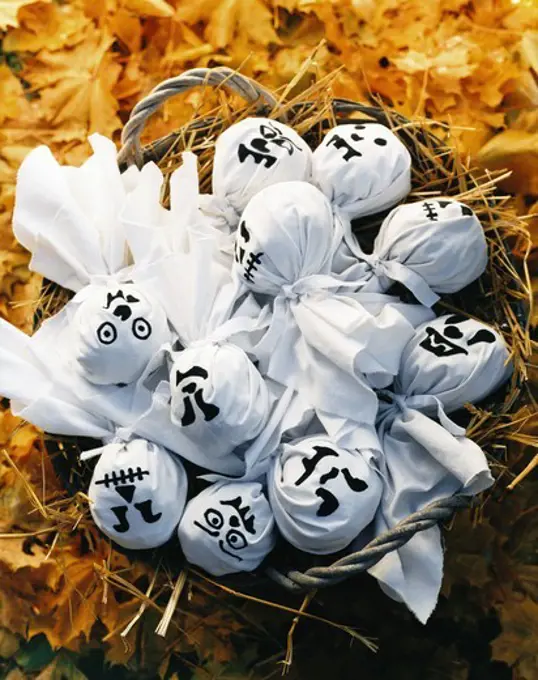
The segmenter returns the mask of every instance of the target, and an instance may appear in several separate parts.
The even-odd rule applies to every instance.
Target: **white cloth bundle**
[[[488,258],[487,244],[481,224],[474,212],[466,205],[453,200],[428,199],[424,201],[401,205],[394,209],[382,223],[371,254],[365,256],[349,228],[346,235],[346,243],[355,255],[369,265],[371,279],[363,290],[387,290],[395,280],[407,287],[421,303],[431,307],[439,298],[438,293],[453,293],[459,291],[476,279],[485,271]]]
[[[178,529],[178,534],[181,546],[186,558],[190,563],[201,567],[211,574],[217,576],[243,571],[254,571],[273,548],[276,540],[276,533],[273,515],[260,483],[221,482],[208,487],[188,502]]]
[[[291,180],[309,180],[311,175],[312,153],[308,146],[295,130],[277,121],[266,118],[246,118],[225,130],[216,140],[212,176],[213,194],[200,196],[200,204],[204,213],[215,226],[228,232],[235,230],[239,222],[239,218],[250,198],[263,188],[270,185]]]
[[[384,393],[385,402],[380,402],[378,425],[383,456],[378,459],[385,483],[381,505],[375,521],[375,532],[377,536],[436,499],[448,497],[457,492],[472,495],[480,492],[493,483],[485,456],[477,444],[465,437],[465,430],[450,420],[443,409],[454,411],[468,402],[482,399],[509,377],[508,352],[502,338],[490,328],[479,322],[455,315],[441,317],[420,327],[403,353],[401,369],[393,385],[394,393]],[[388,594],[407,605],[421,622],[425,622],[435,607],[442,581],[443,559],[440,530],[435,527],[415,535],[406,545],[384,557],[380,562],[369,570]],[[357,548],[363,545],[359,538]]]
[[[171,174],[169,185],[169,208],[164,208],[161,204],[161,198],[165,190],[165,184],[162,172],[154,163],[147,163],[140,172],[140,178],[136,186],[126,197],[120,218],[134,261],[138,266],[156,261],[171,254],[189,252],[191,236],[195,232],[198,238],[204,235],[218,243],[214,255],[225,267],[231,268],[234,251],[234,239],[232,235],[216,228],[210,219],[203,215],[199,208],[200,199],[197,158],[193,152],[183,152],[182,157],[182,165]]]
[[[263,373],[285,385],[302,390],[317,410],[336,417],[335,423],[323,423],[331,437],[342,425],[341,419],[350,418],[372,428],[377,410],[377,401],[363,374],[377,387],[388,386],[398,370],[402,350],[414,332],[414,326],[435,315],[421,305],[407,305],[385,294],[355,292],[358,283],[343,280],[331,274],[332,256],[342,238],[334,229],[331,205],[319,190],[305,182],[287,182],[268,187],[259,192],[249,203],[243,214],[237,235],[236,256],[233,272],[236,279],[252,290],[274,297],[273,311],[268,330],[254,349]]]
[[[385,210],[402,200],[411,191],[411,157],[406,147],[391,130],[380,124],[363,121],[355,121],[339,125],[329,131],[313,154],[312,182],[327,196],[338,214],[349,220]]]
[[[172,336],[163,307],[136,285],[110,280],[106,283],[86,285],[66,307],[70,320],[71,341],[64,351],[71,352],[82,368],[86,379],[93,383],[125,385],[139,379],[162,346],[172,342]]]
[[[76,291],[99,277],[115,274],[128,265],[128,254],[119,216],[125,197],[138,181],[138,169],[131,168],[121,176],[118,167],[114,142],[96,134],[89,138],[94,154],[80,167],[60,166],[47,147],[41,146],[32,151],[24,160],[18,172],[13,227],[15,236],[32,254],[30,268],[66,288]]]
[[[382,487],[381,478],[370,461],[372,453],[351,452],[337,447],[324,435],[304,438],[282,445],[270,470],[268,481],[269,498],[279,531],[289,543],[306,552],[317,554],[330,554],[344,549],[373,519],[381,499]]]
[[[96,525],[117,544],[129,549],[147,549],[161,546],[171,538],[179,523],[186,503],[188,485],[186,472],[179,459],[161,447],[142,439],[134,439],[125,443],[112,443],[100,449],[100,457],[93,472],[89,488],[90,510]]]
[[[168,318],[184,349],[168,352],[171,359],[169,380],[156,387],[161,397],[170,401],[172,421],[195,446],[205,453],[205,460],[230,457],[237,446],[253,439],[262,431],[270,415],[271,399],[263,378],[247,354],[251,344],[250,334],[264,323],[267,312],[260,318],[261,310],[251,294],[237,289],[229,270],[218,258],[219,240],[216,234],[198,231],[195,224],[187,227],[189,235],[189,253],[178,252],[136,272],[154,298],[161,299]],[[204,465],[214,472],[215,467]]]

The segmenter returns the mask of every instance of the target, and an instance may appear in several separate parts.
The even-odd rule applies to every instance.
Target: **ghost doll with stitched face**
[[[222,229],[233,230],[237,227],[241,213],[252,196],[266,186],[290,180],[308,181],[311,175],[312,153],[305,141],[290,127],[273,119],[248,117],[231,126],[220,135],[216,141],[212,175],[213,195],[201,195],[201,207],[206,216]]]
[[[501,335],[492,327],[458,313],[439,317],[418,327],[413,338],[409,341],[402,355],[401,366],[393,387],[394,391],[411,399],[415,396],[420,399],[424,395],[434,397],[442,403],[447,412],[463,407],[465,403],[476,403],[490,394],[509,378],[513,369],[509,361],[509,352]]]
[[[88,285],[73,299],[75,310],[70,320],[71,345],[76,359],[86,379],[93,383],[101,385],[125,385],[137,380],[162,346],[170,342],[172,337],[165,312],[160,304],[135,284],[110,282],[105,285]]]
[[[351,452],[337,447],[326,436],[312,436],[282,445],[276,456],[268,478],[269,498],[279,530],[289,543],[306,552],[317,554],[328,554],[342,550],[372,521],[381,499],[382,483],[380,476],[371,464],[368,452]]]
[[[260,483],[252,482],[220,482],[210,486],[188,502],[178,529],[178,533],[181,546],[187,560],[192,564],[201,567],[211,574],[217,576],[238,572],[255,570],[274,547],[276,535],[273,513]]]
[[[411,156],[402,142],[390,129],[380,124],[363,121],[357,121],[339,125],[329,131],[313,154],[312,181],[328,198],[336,211],[348,220],[382,211],[401,201],[411,191]]]
[[[170,539],[178,525],[185,506],[187,493],[187,474],[179,459],[160,446],[142,439],[134,439],[124,444],[111,444],[104,447],[93,473],[88,493],[91,513],[96,525],[117,544],[127,549],[150,549],[162,545]]]

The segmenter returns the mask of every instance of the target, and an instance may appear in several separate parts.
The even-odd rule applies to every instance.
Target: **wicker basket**
[[[319,103],[306,101],[289,104],[281,102],[253,81],[227,68],[194,69],[160,84],[134,108],[124,129],[118,161],[122,170],[135,162],[139,167],[150,161],[157,162],[166,175],[174,165],[173,158],[186,148],[194,150],[206,164],[201,186],[208,188],[213,143],[216,137],[230,123],[246,114],[274,117],[299,128],[306,141],[313,147],[318,144],[324,129],[359,117],[391,127],[409,149],[413,159],[413,191],[426,190],[441,195],[461,198],[475,210],[484,225],[490,248],[490,262],[486,275],[457,295],[443,297],[437,311],[458,310],[498,326],[513,352],[515,371],[511,386],[500,390],[470,416],[467,411],[456,415],[456,419],[469,426],[470,436],[488,451],[499,450],[509,430],[509,423],[524,401],[525,359],[528,346],[528,294],[520,279],[510,253],[511,240],[518,234],[515,218],[505,211],[494,193],[494,182],[477,180],[453,150],[449,148],[422,123],[413,123],[395,112],[382,107],[361,104],[341,99],[332,99],[321,114]],[[394,529],[376,538],[360,551],[340,556],[316,557],[299,552],[286,544],[275,550],[257,572],[290,590],[298,591],[332,585],[369,569],[388,553],[402,546],[416,534],[450,518],[454,511],[470,504],[469,497],[458,494],[435,502],[409,517]],[[179,130],[145,147],[141,146],[140,137],[147,120],[169,98],[201,85],[230,88],[247,102],[245,107],[223,117],[216,116],[197,118]],[[79,450],[95,446],[95,442],[78,439],[50,438],[49,447],[55,467],[70,494],[87,488],[92,465],[78,461]],[[362,246],[368,250],[384,215],[377,214],[358,221],[353,226]],[[168,546],[151,552],[149,559],[173,556],[170,562],[177,571],[179,544],[174,539]],[[68,298],[66,292],[53,286],[52,296],[60,307]],[[196,467],[187,463],[187,468],[193,479]],[[503,424],[502,439],[498,436],[499,423]]]

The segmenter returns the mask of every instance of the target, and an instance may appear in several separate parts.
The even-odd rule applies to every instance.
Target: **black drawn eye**
[[[99,342],[105,345],[109,345],[115,342],[117,338],[117,331],[114,325],[110,322],[103,322],[97,330],[97,335]]]
[[[444,333],[446,337],[453,339],[458,339],[463,337],[463,334],[461,330],[455,326],[448,326],[444,329]]]
[[[227,543],[229,547],[235,550],[240,550],[246,547],[247,543],[246,539],[242,533],[237,530],[233,529],[228,531],[225,538]]]
[[[149,338],[151,334],[152,330],[150,323],[146,319],[139,317],[134,320],[132,326],[132,330],[133,334],[137,339],[141,340],[145,340]]]
[[[387,140],[386,140],[382,138],[378,138],[374,139],[374,141],[375,144],[380,146],[384,146],[387,144]]]
[[[222,514],[218,511],[210,508],[210,509],[206,510],[204,514],[204,518],[208,525],[214,529],[220,530],[224,523],[224,519]]]

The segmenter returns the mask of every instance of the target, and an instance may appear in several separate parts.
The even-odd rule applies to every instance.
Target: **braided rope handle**
[[[304,590],[321,588],[333,585],[367,570],[376,564],[387,554],[403,546],[417,533],[433,527],[441,522],[450,518],[455,510],[469,506],[472,501],[471,497],[460,494],[456,494],[451,497],[436,501],[408,517],[392,529],[377,537],[362,549],[358,551],[345,556],[329,566],[312,567],[304,572],[291,570],[284,574],[271,567],[266,569],[266,573],[270,578],[290,591],[299,592]]]
[[[118,155],[118,164],[130,166],[134,163],[141,168],[143,158],[140,137],[149,117],[155,113],[165,101],[172,97],[187,91],[197,86],[213,86],[217,87],[226,86],[238,94],[250,104],[260,101],[272,109],[277,106],[277,101],[272,94],[263,88],[256,82],[226,67],[216,68],[196,68],[185,72],[178,76],[167,79],[158,85],[134,107],[122,132],[122,146]]]

